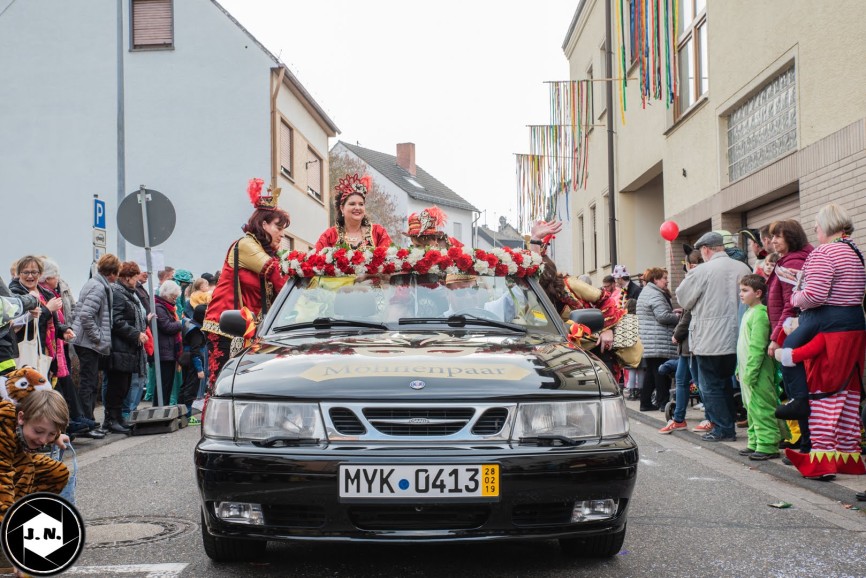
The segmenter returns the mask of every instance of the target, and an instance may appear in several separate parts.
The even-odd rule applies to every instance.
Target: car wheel
[[[209,533],[202,512],[201,517],[201,523],[202,541],[206,555],[216,562],[234,562],[251,560],[259,558],[264,555],[268,541],[225,538],[214,537]]]
[[[595,536],[576,538],[563,538],[559,539],[561,549],[564,555],[576,558],[606,558],[611,557],[619,553],[622,547],[626,531],[625,527],[620,531],[615,533]]]

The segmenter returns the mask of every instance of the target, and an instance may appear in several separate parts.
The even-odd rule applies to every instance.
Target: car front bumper
[[[213,537],[277,540],[380,541],[394,542],[487,540],[491,539],[577,537],[619,532],[624,526],[637,471],[638,451],[631,437],[600,444],[561,448],[492,446],[471,448],[459,447],[350,446],[309,448],[260,448],[227,440],[203,439],[195,449],[195,465],[205,524]],[[459,500],[437,499],[429,500],[383,499],[348,502],[339,500],[338,475],[339,465],[457,465],[498,463],[500,468],[500,495],[497,500],[464,498]],[[214,504],[219,502],[237,502],[261,504],[264,525],[245,525],[216,518]],[[610,519],[571,523],[571,514],[575,500],[616,499],[619,506]]]

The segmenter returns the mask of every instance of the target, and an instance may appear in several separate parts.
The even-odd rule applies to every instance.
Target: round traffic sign
[[[171,236],[176,224],[176,213],[171,201],[163,194],[155,190],[145,189],[148,227],[147,243],[145,243],[144,224],[141,205],[139,201],[140,191],[135,192],[127,196],[118,207],[117,216],[118,230],[125,240],[138,247],[155,246],[164,242]]]

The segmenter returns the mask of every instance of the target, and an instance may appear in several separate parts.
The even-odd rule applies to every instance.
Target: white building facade
[[[336,135],[336,127],[290,74],[278,75],[283,66],[213,0],[132,0],[122,3],[122,25],[118,27],[117,3],[46,0],[38,2],[15,2],[0,17],[0,186],[7,213],[26,225],[4,242],[0,254],[9,262],[26,254],[49,255],[59,263],[62,273],[76,292],[88,275],[93,256],[91,235],[93,194],[107,203],[107,252],[119,253],[117,227],[119,147],[121,141],[126,194],[136,191],[141,184],[164,193],[173,203],[178,219],[172,236],[160,247],[167,265],[191,270],[194,275],[220,269],[230,242],[238,236],[252,209],[244,189],[252,176],[272,182],[274,158],[280,151],[276,117],[289,118],[304,149],[311,146],[327,162],[328,137]],[[292,229],[305,240],[327,227],[327,211],[322,203],[310,202],[305,184],[282,180],[277,183],[284,191],[279,204],[293,215]],[[279,91],[272,111],[274,78],[296,83],[300,89]],[[122,248],[128,259],[136,252],[130,244]],[[118,54],[122,60],[123,82],[119,83]],[[118,122],[119,101],[123,108],[122,120]],[[118,49],[118,29],[123,35]]]

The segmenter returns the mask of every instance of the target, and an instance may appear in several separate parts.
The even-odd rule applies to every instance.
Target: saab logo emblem
[[[11,506],[7,512],[0,527],[0,536],[4,553],[13,565],[33,576],[51,576],[62,572],[70,567],[78,557],[84,546],[84,523],[80,514],[71,503],[54,494],[41,492],[26,496]]]
[[[419,380],[415,380],[415,381],[410,382],[409,387],[415,390],[419,390],[424,388],[427,384],[423,381]]]

